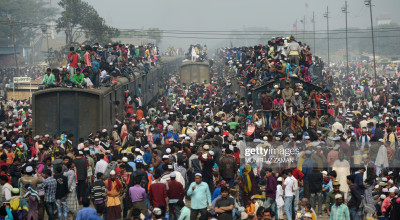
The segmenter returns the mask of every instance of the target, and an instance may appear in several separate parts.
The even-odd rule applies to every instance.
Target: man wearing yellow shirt
[[[123,186],[121,182],[116,178],[116,173],[113,169],[110,173],[110,178],[105,181],[107,200],[107,219],[121,219],[121,202],[119,198],[120,191],[122,190]]]

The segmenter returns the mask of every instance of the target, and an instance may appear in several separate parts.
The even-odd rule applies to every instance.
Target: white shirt
[[[104,79],[106,77],[107,73],[105,70],[103,70],[100,75],[100,79]]]
[[[104,174],[106,170],[108,163],[103,159],[102,159],[96,163],[95,170],[95,176],[100,172]]]
[[[291,196],[293,196],[293,181],[291,177],[287,177],[284,181],[285,189],[285,195],[286,197]]]

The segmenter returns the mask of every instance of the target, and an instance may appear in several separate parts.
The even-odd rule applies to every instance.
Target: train
[[[59,87],[40,90],[32,94],[32,131],[34,135],[42,135],[46,134],[53,135],[60,135],[62,131],[73,135],[75,140],[87,137],[90,133],[103,130],[104,129],[111,130],[117,119],[121,119],[124,112],[124,95],[127,90],[131,97],[138,95],[139,87],[141,90],[141,99],[143,106],[150,104],[155,99],[163,95],[165,91],[165,82],[168,78],[170,73],[179,71],[179,67],[182,59],[165,57],[160,65],[155,68],[150,70],[146,75],[139,76],[134,79],[130,79],[123,77],[118,77],[115,85],[108,87],[101,87],[94,89],[68,88]]]
[[[181,64],[180,69],[180,83],[185,84],[195,83],[204,84],[210,84],[211,82],[210,67],[209,61],[195,62],[194,62],[186,60]]]

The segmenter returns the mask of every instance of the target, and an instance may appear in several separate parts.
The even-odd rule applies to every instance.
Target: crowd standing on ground
[[[274,38],[266,45],[237,48],[221,48],[216,52],[212,69],[216,71],[210,85],[180,84],[178,74],[170,73],[165,95],[149,106],[127,105],[124,115],[119,116],[112,130],[94,131],[86,137],[78,139],[69,133],[32,135],[30,102],[8,100],[2,103],[0,115],[1,127],[0,170],[1,198],[0,219],[56,219],[123,219],[176,219],[180,220],[211,219],[298,219],[313,220],[323,217],[333,220],[352,220],[372,218],[400,219],[400,202],[398,185],[400,150],[398,146],[400,131],[398,84],[397,78],[380,77],[376,83],[367,64],[353,66],[350,74],[343,81],[344,76],[324,67],[322,61],[311,59],[309,48],[300,44],[292,37],[288,39]],[[258,85],[266,86],[259,103],[254,103],[252,94]],[[86,46],[83,60],[85,75],[89,70],[86,60],[97,51]],[[247,91],[242,95],[232,89],[235,82]],[[298,77],[305,82],[292,88],[291,81]],[[321,90],[309,89],[306,83],[318,84]],[[282,82],[279,86],[270,86],[271,80]],[[122,66],[131,61],[116,58]],[[72,58],[78,52],[71,47]],[[255,109],[256,104],[263,107]]]

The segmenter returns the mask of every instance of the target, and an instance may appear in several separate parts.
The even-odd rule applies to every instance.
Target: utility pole
[[[329,32],[329,10],[327,5],[327,10],[324,14],[324,16],[327,20],[327,37],[328,43],[327,41],[328,49],[328,60],[327,65],[328,63],[328,70],[330,66],[330,47]]]
[[[347,18],[348,14],[348,10],[347,1],[345,1],[345,5],[342,9],[342,12],[345,13],[346,32],[346,78],[348,78],[349,72],[349,65],[348,48],[348,22]]]
[[[316,41],[315,34],[316,36],[315,31],[315,13],[313,10],[313,20],[312,18],[313,24],[313,46],[314,54],[316,54],[316,44],[315,39]]]
[[[12,16],[11,14],[7,14],[7,18],[8,17],[11,29],[12,39],[14,50],[14,56],[17,72],[18,76],[19,74],[19,69],[17,56],[16,49],[16,41],[14,31],[14,25],[12,20]]]
[[[368,8],[369,5],[370,10],[370,14],[371,28],[372,42],[373,54],[374,70],[374,74],[375,84],[377,84],[376,71],[376,61],[375,52],[374,35],[373,22],[372,5],[372,0],[365,0],[364,3]]]

